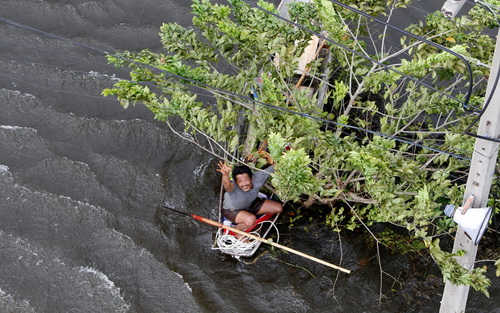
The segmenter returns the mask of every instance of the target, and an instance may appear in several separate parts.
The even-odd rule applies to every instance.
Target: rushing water
[[[100,97],[101,90],[126,74],[107,65],[101,51],[159,49],[158,27],[163,22],[190,23],[189,1],[133,0],[71,1],[1,0],[0,18],[8,19],[34,28],[24,28],[3,20],[0,24],[0,312],[402,312],[430,312],[438,310],[442,283],[433,273],[422,273],[420,279],[407,275],[410,266],[417,266],[404,257],[396,258],[387,251],[382,254],[383,270],[397,278],[398,283],[384,273],[381,287],[375,248],[366,245],[358,234],[350,238],[340,238],[334,233],[307,224],[309,231],[300,228],[292,233],[282,226],[281,241],[297,249],[351,269],[354,273],[347,275],[289,254],[262,248],[257,259],[239,262],[210,249],[214,229],[161,209],[163,203],[211,218],[216,218],[220,178],[215,171],[215,160],[172,134],[163,124],[155,122],[148,110],[140,106],[123,110],[115,100]],[[499,312],[497,299],[486,300],[482,295],[471,292],[469,304],[470,312]],[[496,281],[491,291],[494,297],[499,288]],[[387,295],[379,307],[380,292]]]

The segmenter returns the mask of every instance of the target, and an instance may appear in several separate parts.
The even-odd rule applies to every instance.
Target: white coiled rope
[[[261,242],[251,238],[247,236],[244,236],[240,238],[237,238],[233,235],[228,234],[221,228],[217,233],[216,237],[216,241],[217,245],[220,250],[245,251],[252,249],[258,244]],[[273,221],[265,221],[260,223],[259,228],[265,223],[271,223],[271,227],[273,227],[277,234],[277,238],[276,242],[279,242],[279,233],[277,228]],[[250,232],[250,234],[261,237],[258,230]]]

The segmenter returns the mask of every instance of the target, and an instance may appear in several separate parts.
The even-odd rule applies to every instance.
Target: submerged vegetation
[[[439,238],[453,230],[454,223],[442,213],[443,204],[460,204],[475,138],[464,135],[464,130],[474,122],[476,111],[482,106],[489,69],[494,49],[494,39],[482,33],[486,27],[498,26],[492,16],[477,6],[458,20],[450,21],[437,14],[428,15],[425,21],[408,27],[407,32],[400,32],[359,13],[326,0],[290,5],[290,21],[285,21],[270,13],[279,14],[272,4],[260,1],[257,7],[240,0],[228,0],[228,5],[213,4],[206,0],[193,0],[193,27],[184,27],[174,23],[162,25],[160,35],[165,52],[142,51],[138,53],[125,52],[109,56],[109,61],[117,66],[130,68],[130,80],[121,80],[102,94],[116,96],[125,108],[130,104],[143,103],[154,113],[157,119],[169,123],[169,117],[181,117],[186,128],[179,135],[218,157],[236,161],[256,147],[255,142],[267,142],[269,151],[277,165],[271,186],[281,199],[309,207],[330,208],[325,221],[334,231],[352,230],[378,223],[389,223],[403,229],[409,236],[412,250],[426,249],[440,267],[443,277],[457,284],[467,284],[486,294],[490,283],[481,267],[468,271],[459,266],[451,253],[442,251]],[[403,12],[411,0],[398,1],[343,1],[349,5],[388,22],[396,12]],[[321,52],[300,69],[299,61],[315,32]],[[392,247],[398,246],[394,233],[387,233],[376,240]],[[251,129],[251,136],[244,136],[240,128]],[[428,41],[443,45],[443,49]]]

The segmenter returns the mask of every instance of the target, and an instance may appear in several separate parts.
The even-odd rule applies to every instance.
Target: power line
[[[91,73],[87,71],[74,70],[64,67],[45,63],[29,61],[18,60],[5,58],[0,56],[0,60],[4,60],[4,61],[13,63],[30,65],[33,66],[45,67],[63,71],[74,74],[79,75],[90,75]],[[122,78],[115,77],[113,73],[113,75],[105,74],[101,74],[107,76],[111,79],[117,79],[115,80],[122,79]],[[30,73],[29,77],[36,76],[34,75]],[[43,78],[47,79],[51,78],[45,77]],[[129,73],[130,72],[124,71],[125,73]],[[75,80],[79,80],[77,79],[72,79]]]
[[[493,96],[497,88],[500,78],[500,71],[497,71],[497,76],[496,74],[495,80],[487,100],[486,100],[482,110],[473,123],[467,127],[464,131],[464,133],[475,138],[477,138],[486,140],[500,143],[500,140],[497,138],[493,138],[475,134],[469,132],[470,128],[474,125],[478,123],[480,119],[490,104],[493,98]],[[500,27],[500,21],[496,13],[490,6],[482,1],[475,0],[480,6],[489,11],[493,14],[497,21],[497,23]]]
[[[107,99],[101,96],[87,94],[76,92],[65,90],[57,89],[30,82],[27,81],[15,76],[6,74],[0,73],[0,76],[7,77],[11,79],[15,79],[20,80],[24,83],[28,84],[32,86],[40,88],[57,92],[75,95],[78,95],[87,97],[100,99],[107,100],[114,100],[112,99]]]
[[[90,46],[80,42],[61,36],[48,32],[39,29],[14,21],[4,18],[0,17],[0,21],[2,21],[5,23],[21,28],[29,30],[34,32],[43,34],[48,37],[55,38],[62,41],[71,43],[71,44],[82,47],[92,50],[97,51],[104,55],[108,54],[106,51],[96,47]]]
[[[98,96],[60,89],[41,85],[41,84],[31,82],[26,79],[26,75],[16,75],[0,73],[1,76],[17,80],[32,86],[57,92],[78,95],[112,101],[117,101],[114,99],[107,98],[100,95]],[[67,71],[72,74],[84,76],[94,76],[90,73],[85,71],[77,71],[62,67],[43,63],[38,63],[8,59],[0,57],[0,59],[11,62],[22,63],[46,67],[51,67],[60,70]],[[183,91],[177,88],[161,86],[161,87],[146,81],[135,81],[123,78],[113,76],[109,76],[106,74],[102,74],[101,78],[105,78],[116,81],[123,80],[133,83],[135,83],[152,87],[165,89],[175,91]],[[74,82],[88,82],[87,78],[76,79],[74,78],[69,79],[59,78],[52,78],[44,76],[38,76],[31,74],[27,77],[31,78],[35,77],[42,78],[47,81]],[[212,96],[214,95],[208,92],[203,93],[199,92],[192,92],[200,96]],[[183,84],[189,87],[193,85]]]
[[[66,53],[60,52],[59,51],[42,48],[15,41],[8,40],[4,39],[0,39],[1,42],[9,43],[10,44],[15,45],[26,48],[34,49],[40,51],[46,52],[54,55],[58,55],[69,59],[74,59],[86,62],[108,67],[113,67],[108,63],[102,63],[94,61],[92,61],[79,57],[70,55]]]
[[[116,101],[116,100],[103,97],[59,89],[54,88],[35,83],[29,82],[22,77],[18,75],[11,75],[0,73],[0,76],[8,77],[9,78],[19,80],[27,84],[40,88],[62,93],[77,95],[94,98],[107,100],[112,101]],[[464,157],[441,150],[435,148],[433,151],[450,155],[455,157],[459,159],[469,160],[469,158]],[[125,80],[130,82],[150,86],[159,87],[149,82],[145,82],[135,81],[120,78],[120,80]],[[292,113],[301,115],[297,112],[289,110],[285,111],[274,112],[274,115],[279,114],[288,114]],[[198,95],[216,97],[211,93],[200,93],[191,91]],[[412,143],[412,147],[413,146],[424,148],[428,147],[428,146]],[[160,88],[169,89],[175,91],[181,91],[181,90],[173,88],[163,86]],[[343,125],[327,120],[322,121],[326,123],[338,125]],[[400,137],[394,136],[393,138],[398,141],[407,140]],[[184,110],[189,111],[189,108],[184,109],[178,108],[172,108],[172,110]],[[80,72],[80,74],[86,75],[90,74],[87,72]],[[310,119],[313,117],[305,115],[301,116]],[[357,130],[368,131],[358,127]],[[77,74],[77,71],[71,71],[69,72]],[[62,81],[70,81],[63,79],[56,79]],[[217,111],[217,109],[208,109],[211,111]],[[77,81],[87,81],[84,79],[76,80]],[[353,126],[345,125],[349,128],[353,128]],[[248,99],[253,102],[256,100],[248,98]],[[41,64],[47,66],[52,66],[47,64]],[[75,78],[70,80],[75,82]],[[383,137],[388,137],[384,133]],[[45,77],[43,79],[51,79]],[[205,88],[201,90],[206,91]],[[187,86],[194,86],[192,85],[186,85]],[[63,67],[58,69],[64,69]],[[30,77],[34,77],[31,74]],[[118,79],[113,77],[112,79]],[[360,136],[358,139],[362,139]]]
[[[455,56],[462,60],[466,65],[469,75],[469,80],[468,91],[463,102],[456,98],[441,92],[434,88],[424,83],[405,75],[406,76],[414,81],[463,103],[463,107],[467,107],[472,93],[473,83],[473,74],[470,64],[465,57],[441,45],[406,31],[386,22],[376,18],[362,11],[342,3],[335,0],[329,0],[332,2],[342,7],[372,20],[404,34],[426,43]],[[379,62],[345,46],[326,37],[318,33],[308,29],[294,22],[263,8],[247,0],[241,0],[251,6],[263,11],[319,37],[320,37],[340,47],[367,59],[399,74],[403,74],[395,70],[382,64]],[[477,138],[496,142],[500,142],[499,139],[482,136],[470,133],[469,130],[473,125],[477,123],[489,104],[495,91],[497,85],[495,84],[486,102],[475,121],[464,130],[464,134]],[[497,16],[490,6],[482,1],[476,0],[477,3],[491,12],[497,18],[497,22],[500,26],[500,20],[498,20]],[[500,77],[500,71],[496,78],[497,84]]]
[[[452,23],[461,28],[466,29],[471,32],[479,34],[484,34],[484,33],[468,25],[460,23],[460,22],[455,19],[449,19],[444,16],[441,12],[437,11],[432,12],[428,11],[416,6],[409,4],[405,5],[405,6],[424,13],[427,15],[434,16],[447,22]],[[473,7],[475,6],[475,2],[467,1],[465,2],[469,4]]]
[[[294,114],[313,120],[328,124],[363,132],[393,140],[413,146],[448,155],[458,159],[466,160],[470,160],[469,158],[452,153],[416,143],[409,140],[400,138],[372,130],[364,129],[360,127],[340,123],[324,119],[307,114],[298,112],[259,101],[246,96],[206,84],[202,82],[191,79],[175,73],[133,60],[128,59],[118,55],[122,59],[133,64],[137,64],[151,69],[155,71],[159,71],[172,77],[192,83],[191,87],[195,87],[199,88],[204,87],[208,89],[212,92],[234,97],[248,101],[248,103],[253,103],[279,111],[287,113]],[[0,17],[0,20],[12,25],[30,30],[80,46],[105,54],[110,54],[102,49],[80,43],[71,39],[63,37],[50,33],[6,19]]]
[[[305,31],[317,36],[331,43],[368,60],[382,67],[392,71],[432,90],[442,94],[459,102],[466,108],[469,106],[469,101],[472,93],[473,79],[473,73],[469,63],[462,55],[451,50],[443,46],[419,36],[413,34],[363,12],[335,0],[330,0],[330,1],[356,13],[370,19],[387,27],[402,33],[406,35],[433,46],[438,49],[446,52],[462,60],[466,66],[469,75],[469,84],[467,93],[464,101],[443,92],[421,81],[403,73],[361,53],[358,52],[321,34],[307,28],[281,16],[263,8],[247,0],[240,0],[251,6],[286,22]]]

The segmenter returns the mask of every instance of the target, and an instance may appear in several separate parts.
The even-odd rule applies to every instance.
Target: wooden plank
[[[307,65],[317,57],[317,53],[319,41],[319,38],[315,35],[313,35],[308,43],[308,46],[305,48],[303,53],[299,59],[298,67],[299,68],[293,72],[300,75],[301,75],[308,72],[309,70],[308,66]]]
[[[330,88],[330,86],[326,83],[330,80],[331,70],[330,64],[332,61],[332,54],[329,48],[328,50],[327,48],[325,58],[323,62],[323,71],[320,76],[321,80],[326,81],[326,82],[322,82],[320,83],[320,87],[318,89],[318,93],[317,100],[318,98],[317,106],[320,111],[323,111],[325,102],[327,101],[327,94]]]

